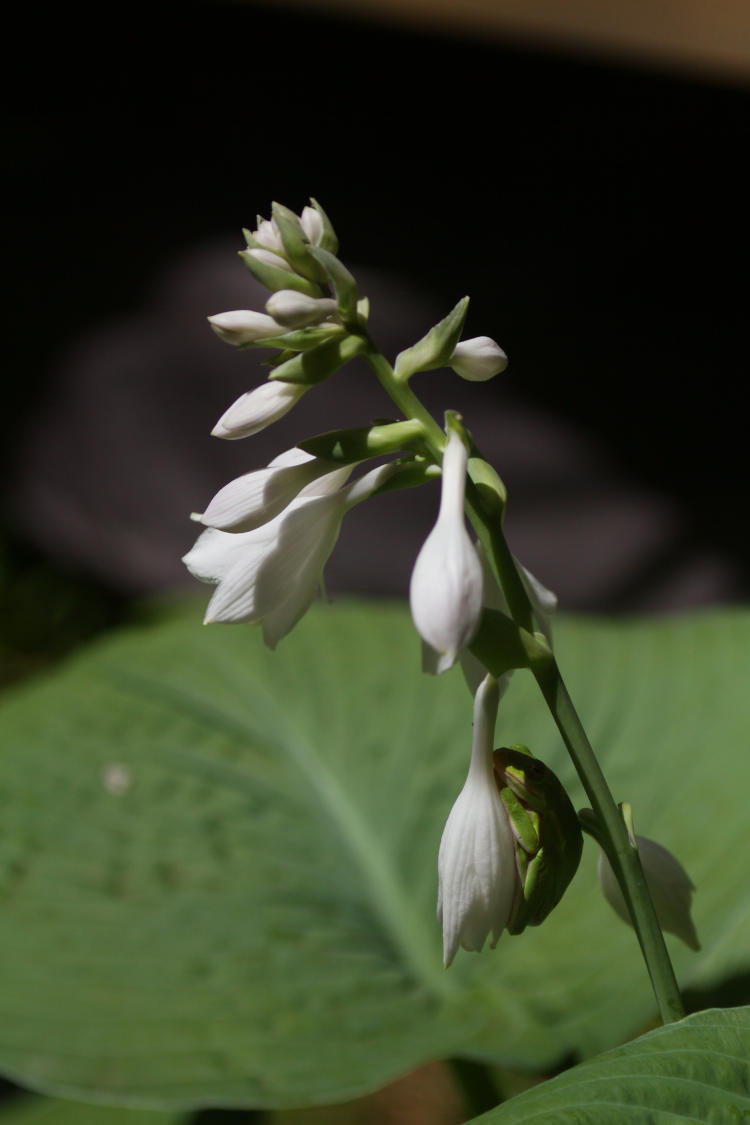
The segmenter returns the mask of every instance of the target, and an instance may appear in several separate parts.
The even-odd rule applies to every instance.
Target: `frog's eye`
[[[546,768],[542,762],[536,759],[529,759],[528,763],[524,763],[524,773],[533,781],[539,781],[543,779],[546,769]]]

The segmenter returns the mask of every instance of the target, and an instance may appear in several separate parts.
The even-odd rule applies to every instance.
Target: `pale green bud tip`
[[[337,311],[336,301],[328,298],[314,298],[294,290],[279,290],[270,297],[266,304],[267,313],[287,329],[297,329],[319,323]]]
[[[507,368],[508,361],[507,356],[495,341],[488,337],[482,336],[460,342],[455,349],[449,363],[453,370],[464,379],[471,381],[487,381]]]
[[[212,329],[222,340],[235,346],[247,345],[261,339],[282,335],[287,330],[269,315],[248,310],[236,310],[209,316],[208,321]]]
[[[691,915],[691,903],[694,887],[689,877],[680,863],[668,850],[653,840],[640,836],[635,836],[641,863],[660,927],[665,931],[674,934],[694,950],[699,950],[700,944]],[[599,858],[598,875],[603,894],[616,913],[625,921],[632,925],[623,895],[608,859],[602,851]]]

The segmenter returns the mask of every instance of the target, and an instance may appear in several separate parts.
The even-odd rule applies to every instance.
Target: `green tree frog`
[[[558,903],[576,871],[581,858],[583,837],[575,810],[566,792],[555,774],[523,745],[495,749],[493,765],[500,795],[506,807],[515,839],[519,881],[507,928],[511,934],[520,934],[527,925],[539,925]]]

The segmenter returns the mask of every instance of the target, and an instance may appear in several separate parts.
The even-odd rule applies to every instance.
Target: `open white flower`
[[[466,529],[464,519],[464,501],[467,454],[463,441],[456,431],[450,431],[443,456],[441,498],[438,518],[420,551],[412,572],[410,584],[410,607],[415,626],[426,645],[424,660],[425,670],[441,672],[451,667],[462,649],[472,640],[478,626],[482,610],[483,585],[482,568]]]
[[[495,341],[488,337],[482,336],[459,342],[448,362],[454,371],[463,378],[469,381],[486,381],[507,368],[508,361],[507,356]]]
[[[494,723],[499,695],[497,680],[488,675],[477,688],[474,704],[474,722],[471,763],[465,784],[449,814],[441,840],[438,861],[439,884],[438,903],[438,918],[443,928],[444,964],[451,965],[459,946],[471,951],[480,951],[489,935],[493,949],[509,919],[519,876],[516,861],[514,839],[507,812],[500,796],[493,769]]]
[[[243,438],[255,434],[285,415],[299,400],[309,388],[303,385],[284,382],[280,380],[270,380],[255,389],[244,394],[232,404],[219,420],[211,432],[213,436],[231,440]]]
[[[217,586],[206,611],[204,622],[262,623],[265,643],[273,649],[305,613],[316,596],[324,566],[336,543],[344,514],[348,509],[373,493],[392,471],[391,464],[379,466],[351,484],[341,487],[352,467],[337,469],[312,483],[275,518],[251,531],[235,533],[208,528],[182,560],[196,578]]]
[[[691,900],[694,887],[689,877],[675,856],[660,844],[646,837],[636,836],[640,860],[661,930],[677,935],[692,950],[699,950],[700,944],[691,915]],[[616,913],[628,924],[632,924],[626,904],[613,870],[604,852],[599,852],[598,875],[603,894]]]
[[[297,448],[293,448],[275,458],[267,467],[247,473],[224,486],[213,498],[199,519],[201,523],[219,530],[237,532],[250,531],[268,522],[285,509],[306,486],[319,478],[332,472],[333,465]]]

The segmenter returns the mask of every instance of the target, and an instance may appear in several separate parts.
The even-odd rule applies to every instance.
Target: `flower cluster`
[[[272,648],[295,625],[314,599],[346,511],[400,475],[402,486],[425,481],[437,467],[425,454],[423,425],[411,421],[320,436],[281,454],[266,467],[245,474],[223,487],[195,519],[207,527],[183,561],[194,576],[217,587],[208,605],[205,622],[248,622],[261,624],[265,641]],[[208,317],[210,326],[223,341],[239,348],[276,349],[269,378],[231,404],[213,427],[213,435],[230,441],[253,435],[284,416],[311,388],[372,347],[367,334],[368,301],[359,295],[354,278],[336,256],[338,244],[332,224],[314,199],[299,215],[275,203],[270,220],[258,217],[256,230],[244,231],[247,248],[239,254],[255,278],[270,291],[264,311],[233,310]],[[467,455],[465,440],[454,429],[445,444],[441,516],[418,558],[412,583],[412,603],[418,628],[430,649],[433,671],[448,668],[471,640],[482,612],[483,570],[463,526],[463,494]],[[499,346],[486,337],[459,341],[466,308],[465,299],[419,343],[400,356],[402,379],[437,366],[450,365],[466,379],[485,380],[503,369],[508,361]],[[403,456],[371,470],[355,481],[349,479],[355,467],[373,456],[399,451]],[[307,450],[321,440],[323,449]]]
[[[527,666],[526,643],[546,660],[551,646],[549,619],[557,599],[501,547],[491,564],[467,533],[464,511],[468,476],[474,490],[470,501],[491,541],[493,520],[502,521],[506,492],[498,476],[479,455],[459,416],[448,411],[444,433],[406,385],[414,374],[448,366],[464,379],[483,382],[505,369],[508,357],[488,336],[461,340],[468,297],[390,365],[374,346],[366,329],[370,305],[337,255],[338,241],[324,210],[313,200],[299,215],[278,204],[245,235],[244,263],[270,294],[263,311],[235,310],[208,317],[215,334],[235,347],[274,350],[269,378],[229,406],[211,432],[229,441],[253,435],[286,414],[312,388],[357,356],[363,356],[406,419],[317,435],[224,486],[195,519],[206,527],[183,561],[194,576],[215,586],[205,622],[249,622],[261,625],[265,642],[272,648],[291,630],[313,601],[347,510],[383,489],[413,486],[442,475],[438,517],[415,562],[409,587],[413,622],[423,641],[423,668],[439,674],[459,660],[474,697],[474,732],[468,776],[446,822],[440,846],[438,915],[442,923],[445,963],[450,965],[459,947],[480,951],[490,934],[493,947],[506,927],[512,934],[539,923],[558,902],[579,864],[582,827],[599,839],[596,817],[575,811],[557,778],[522,746],[492,752],[497,705],[514,667]],[[690,913],[691,883],[676,860],[659,845],[639,837],[638,844],[661,924],[698,948]],[[599,868],[603,891],[618,913],[627,916],[621,891],[605,858]],[[497,576],[502,578],[533,637],[516,626]],[[397,453],[351,480],[358,465]],[[498,673],[492,674],[471,650],[472,643]]]

